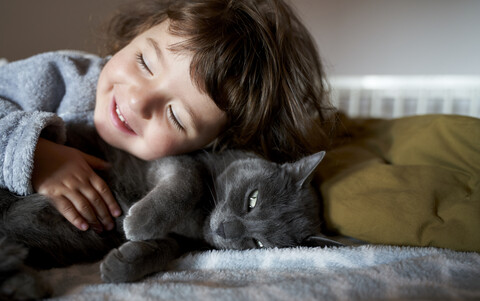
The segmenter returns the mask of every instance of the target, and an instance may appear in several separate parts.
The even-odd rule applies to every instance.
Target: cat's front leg
[[[27,266],[23,263],[27,255],[28,250],[24,247],[10,241],[5,237],[0,237],[0,300],[33,300],[47,297],[51,295],[52,291],[50,285],[41,278],[37,271]]]
[[[100,266],[102,280],[106,282],[111,282],[115,283],[136,281],[141,279],[147,275],[164,270],[170,261],[179,256],[179,250],[178,243],[173,239],[168,239],[144,241],[129,241],[125,243],[120,247],[111,251],[103,261]]]
[[[130,208],[124,220],[123,225],[127,240],[138,241],[164,238],[178,222],[182,220],[203,196],[204,184],[199,170],[192,166],[189,168],[178,168],[167,177],[160,179],[155,188],[139,201]]]

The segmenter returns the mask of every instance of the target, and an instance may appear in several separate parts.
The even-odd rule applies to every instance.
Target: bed
[[[54,286],[53,300],[349,300],[376,299],[389,300],[412,299],[480,299],[480,254],[476,252],[457,250],[408,241],[406,247],[397,241],[369,243],[343,235],[349,231],[344,231],[336,238],[345,243],[346,247],[318,248],[300,247],[296,248],[237,251],[214,250],[189,254],[173,262],[167,272],[154,274],[140,282],[121,284],[106,284],[101,282],[99,274],[99,263],[42,271],[43,276]],[[331,79],[332,99],[336,107],[345,112],[349,118],[364,117],[385,120],[407,116],[417,116],[426,114],[457,115],[480,117],[480,77],[437,77],[366,76],[362,77],[335,77]],[[480,227],[473,234],[480,238]]]
[[[98,274],[98,264],[76,266],[66,269],[60,269],[43,272],[55,286],[55,300],[289,300],[393,300],[416,299],[426,300],[433,299],[478,299],[480,295],[480,255],[476,253],[464,253],[443,249],[363,245],[340,248],[303,248],[237,251],[209,251],[186,256],[173,263],[168,272],[155,274],[140,282],[124,284],[102,284]]]
[[[139,282],[120,284],[102,284],[99,273],[99,263],[77,265],[66,268],[46,270],[41,273],[54,289],[51,300],[353,300],[372,299],[391,300],[414,299],[480,299],[480,254],[468,247],[464,250],[445,247],[440,243],[394,240],[389,242],[390,232],[376,241],[361,231],[347,227],[335,238],[345,243],[346,247],[268,249],[241,251],[213,250],[189,254],[174,261],[166,272],[154,274]],[[480,117],[480,77],[470,76],[445,77],[377,76],[345,77],[339,76],[330,79],[333,104],[344,112],[349,120],[359,117],[387,120],[407,116],[418,116],[426,114],[457,115]],[[336,228],[341,228],[342,221],[330,216],[329,224]],[[474,241],[480,239],[480,227],[473,230]],[[480,211],[473,213],[473,219],[479,220]],[[335,211],[332,204],[327,210]],[[480,139],[474,142],[480,147]]]

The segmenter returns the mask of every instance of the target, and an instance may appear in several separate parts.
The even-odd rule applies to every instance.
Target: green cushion
[[[319,169],[317,180],[323,197],[325,219],[327,228],[343,234],[373,243],[418,246],[433,246],[459,250],[480,252],[480,119],[450,115],[428,115],[389,120],[368,120],[352,122],[347,129],[352,134],[350,138],[328,152]]]

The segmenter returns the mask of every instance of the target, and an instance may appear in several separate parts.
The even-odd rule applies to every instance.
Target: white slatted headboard
[[[393,118],[405,116],[436,113],[445,114],[456,114],[469,116],[480,117],[480,76],[337,76],[328,78],[332,89],[332,101],[335,106],[350,116],[355,117],[370,117]]]

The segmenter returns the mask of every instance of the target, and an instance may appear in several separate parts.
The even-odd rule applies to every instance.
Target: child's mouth
[[[114,100],[113,106],[114,104],[114,114],[118,119],[119,120],[116,122],[118,125],[119,126],[123,126],[127,132],[130,132],[131,134],[135,134],[135,132],[129,125],[126,119],[123,115],[117,103]],[[117,122],[120,121],[120,124]]]
[[[128,124],[125,119],[121,113],[119,107],[118,109],[118,105],[116,105],[115,108],[115,110],[119,119],[126,125],[128,125]]]
[[[119,119],[120,119],[127,129],[133,132],[134,132],[133,130],[129,125],[125,118],[122,114],[117,104],[115,104],[115,110]]]

